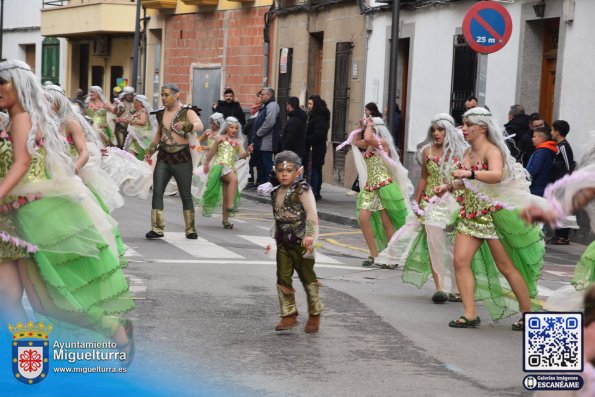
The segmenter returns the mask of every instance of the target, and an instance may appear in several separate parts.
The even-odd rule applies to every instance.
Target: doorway
[[[560,19],[558,18],[545,21],[543,41],[543,49],[541,73],[539,111],[549,125],[552,123],[555,92],[555,81],[557,65],[557,55]]]
[[[212,105],[220,99],[221,91],[221,68],[193,68],[192,93],[192,105],[197,106],[202,109],[200,116],[202,122],[206,129],[209,125],[209,118],[212,113]]]
[[[308,53],[307,88],[306,98],[315,94],[320,95],[321,91],[322,64],[323,56],[323,46],[324,32],[314,32],[310,34]]]

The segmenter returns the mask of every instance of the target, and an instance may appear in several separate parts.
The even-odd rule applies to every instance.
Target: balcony
[[[87,36],[101,34],[119,34],[126,33],[133,34],[135,29],[135,12],[136,6],[135,1],[124,0],[44,0],[41,15],[41,32],[43,36],[66,37]]]
[[[218,5],[219,0],[181,0],[187,5],[207,6],[214,6]]]
[[[175,9],[176,7],[177,0],[141,0],[143,6],[148,9]]]

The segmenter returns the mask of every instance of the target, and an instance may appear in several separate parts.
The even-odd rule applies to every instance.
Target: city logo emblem
[[[49,370],[49,343],[48,336],[53,328],[51,324],[46,325],[42,322],[35,324],[30,320],[25,326],[19,322],[15,327],[9,324],[9,329],[13,336],[12,347],[12,368],[15,378],[21,382],[27,384],[35,384],[40,382],[46,378]]]

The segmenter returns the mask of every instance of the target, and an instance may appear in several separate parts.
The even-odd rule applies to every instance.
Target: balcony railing
[[[68,0],[44,0],[42,8],[51,7],[60,7],[66,5],[68,5]]]

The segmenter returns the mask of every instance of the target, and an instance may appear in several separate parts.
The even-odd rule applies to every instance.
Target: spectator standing
[[[302,162],[303,161],[306,149],[305,141],[306,127],[306,121],[307,117],[305,111],[299,107],[299,97],[288,97],[286,107],[288,119],[282,135],[282,150],[288,150],[297,154]]]
[[[532,181],[530,186],[530,190],[532,194],[543,197],[545,188],[550,181],[550,175],[554,157],[558,151],[555,140],[553,142],[551,135],[546,127],[537,127],[533,133],[533,143],[535,150],[529,160],[526,168],[531,176]]]
[[[309,97],[307,104],[308,112],[306,132],[306,150],[305,159],[307,176],[314,193],[316,201],[321,200],[322,170],[324,163],[326,152],[327,135],[330,124],[330,112],[327,107],[326,103],[319,95],[313,95]],[[376,112],[378,110],[376,105]]]
[[[224,90],[223,100],[219,100],[217,104],[213,108],[213,112],[217,112],[223,114],[225,119],[231,116],[236,118],[241,124],[242,128],[245,126],[246,122],[244,113],[240,104],[235,98],[234,91],[229,87]]]
[[[280,128],[280,124],[279,107],[276,101],[274,88],[268,87],[264,87],[261,92],[262,105],[254,122],[253,129],[253,135],[254,147],[260,151],[258,167],[257,184],[259,185],[267,182],[268,175],[273,167],[273,153],[278,151]]]
[[[554,182],[560,179],[564,176],[573,172],[576,164],[574,160],[572,148],[566,138],[567,135],[570,129],[569,123],[564,120],[557,120],[552,123],[552,138],[557,142],[558,152],[554,158],[551,171],[551,182]],[[561,229],[555,229],[553,237],[545,243],[556,245],[569,245],[569,228],[563,228]]]
[[[474,96],[470,96],[466,99],[465,104],[465,108],[467,111],[478,106],[478,101],[476,97]]]
[[[532,139],[532,135],[530,127],[530,118],[526,114],[523,106],[516,104],[510,107],[508,115],[509,122],[504,125],[507,134],[506,141],[511,153],[517,161],[522,163],[525,168],[529,160],[530,155],[533,151]]]
[[[251,107],[250,116],[246,123],[244,130],[244,134],[246,135],[248,144],[253,144],[254,149],[250,157],[249,164],[249,178],[247,188],[256,188],[256,183],[255,185],[256,180],[254,176],[254,168],[258,168],[259,161],[260,155],[260,150],[256,149],[254,129],[254,123],[259,113],[262,104],[261,93],[260,89],[256,94],[254,103]]]

